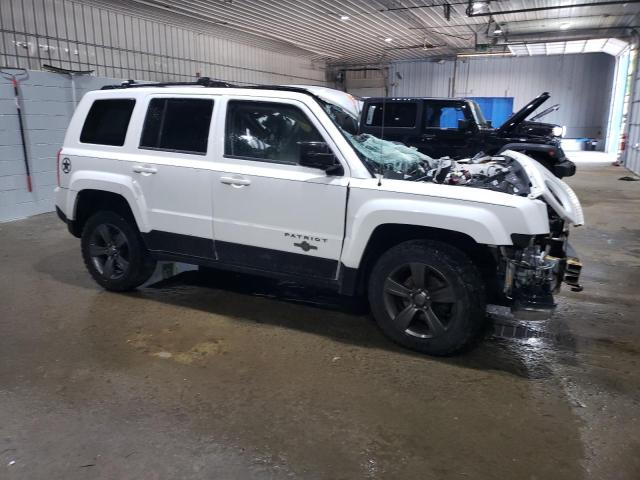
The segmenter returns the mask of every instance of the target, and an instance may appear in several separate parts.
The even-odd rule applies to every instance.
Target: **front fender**
[[[377,227],[387,224],[397,224],[435,228],[467,235],[479,244],[490,245],[512,245],[511,235],[515,233],[535,235],[549,233],[549,227],[546,206],[543,202],[522,197],[510,196],[510,205],[489,204],[476,201],[466,201],[457,199],[410,195],[386,191],[384,197],[372,190],[356,191],[351,192],[348,209],[347,228],[342,257],[342,262],[348,267],[357,268],[372,234]],[[496,192],[476,191],[491,195]],[[444,187],[451,189],[466,187]],[[376,195],[380,198],[370,198]]]
[[[84,190],[96,190],[114,193],[120,195],[125,198],[132,212],[140,231],[145,232],[150,231],[150,224],[146,213],[147,211],[144,195],[139,187],[129,176],[120,174],[97,171],[81,170],[73,173],[68,185],[69,189],[67,197],[66,213],[70,220],[76,219],[77,199],[79,193]]]

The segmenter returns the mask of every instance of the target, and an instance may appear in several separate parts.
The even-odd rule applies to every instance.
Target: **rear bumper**
[[[66,224],[68,229],[71,234],[79,238],[80,234],[77,227],[76,222],[68,217],[69,213],[73,216],[73,198],[68,195],[72,192],[69,189],[61,187],[55,187],[55,198],[56,212],[60,220]]]
[[[67,224],[68,220],[64,212],[57,206],[56,207],[56,213],[59,219],[66,224]]]
[[[76,223],[72,220],[69,220],[64,212],[57,206],[56,207],[56,213],[59,219],[67,225],[67,228],[69,232],[73,235],[77,237],[80,237],[80,232],[77,231]]]

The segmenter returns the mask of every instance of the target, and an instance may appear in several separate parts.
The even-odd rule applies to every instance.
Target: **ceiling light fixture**
[[[472,3],[471,10],[472,14],[475,14],[488,12],[489,8],[489,1],[485,0],[486,1],[475,1]]]
[[[341,15],[340,18],[340,20],[345,21],[347,21],[351,18],[347,15]]]
[[[384,38],[384,41],[388,43],[390,43],[394,40],[390,37],[386,37],[388,38]]]
[[[562,30],[566,30],[570,28],[571,26],[571,24],[567,22],[565,23],[560,24],[560,29]]]
[[[493,33],[496,35],[499,35],[503,33],[502,29],[500,28],[496,28]]]

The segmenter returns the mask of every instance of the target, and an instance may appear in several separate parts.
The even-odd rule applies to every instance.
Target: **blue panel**
[[[491,120],[493,127],[498,127],[504,123],[513,112],[513,107],[514,97],[469,97],[469,99],[477,102],[487,120]]]
[[[441,109],[440,124],[440,128],[454,129],[458,129],[458,121],[465,119],[464,114],[459,108],[451,107],[445,107]]]

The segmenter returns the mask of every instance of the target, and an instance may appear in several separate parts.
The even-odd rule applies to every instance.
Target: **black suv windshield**
[[[491,128],[490,123],[486,120],[480,107],[475,101],[469,100],[469,105],[470,103],[472,113],[475,119],[478,126],[482,129],[487,128]]]

